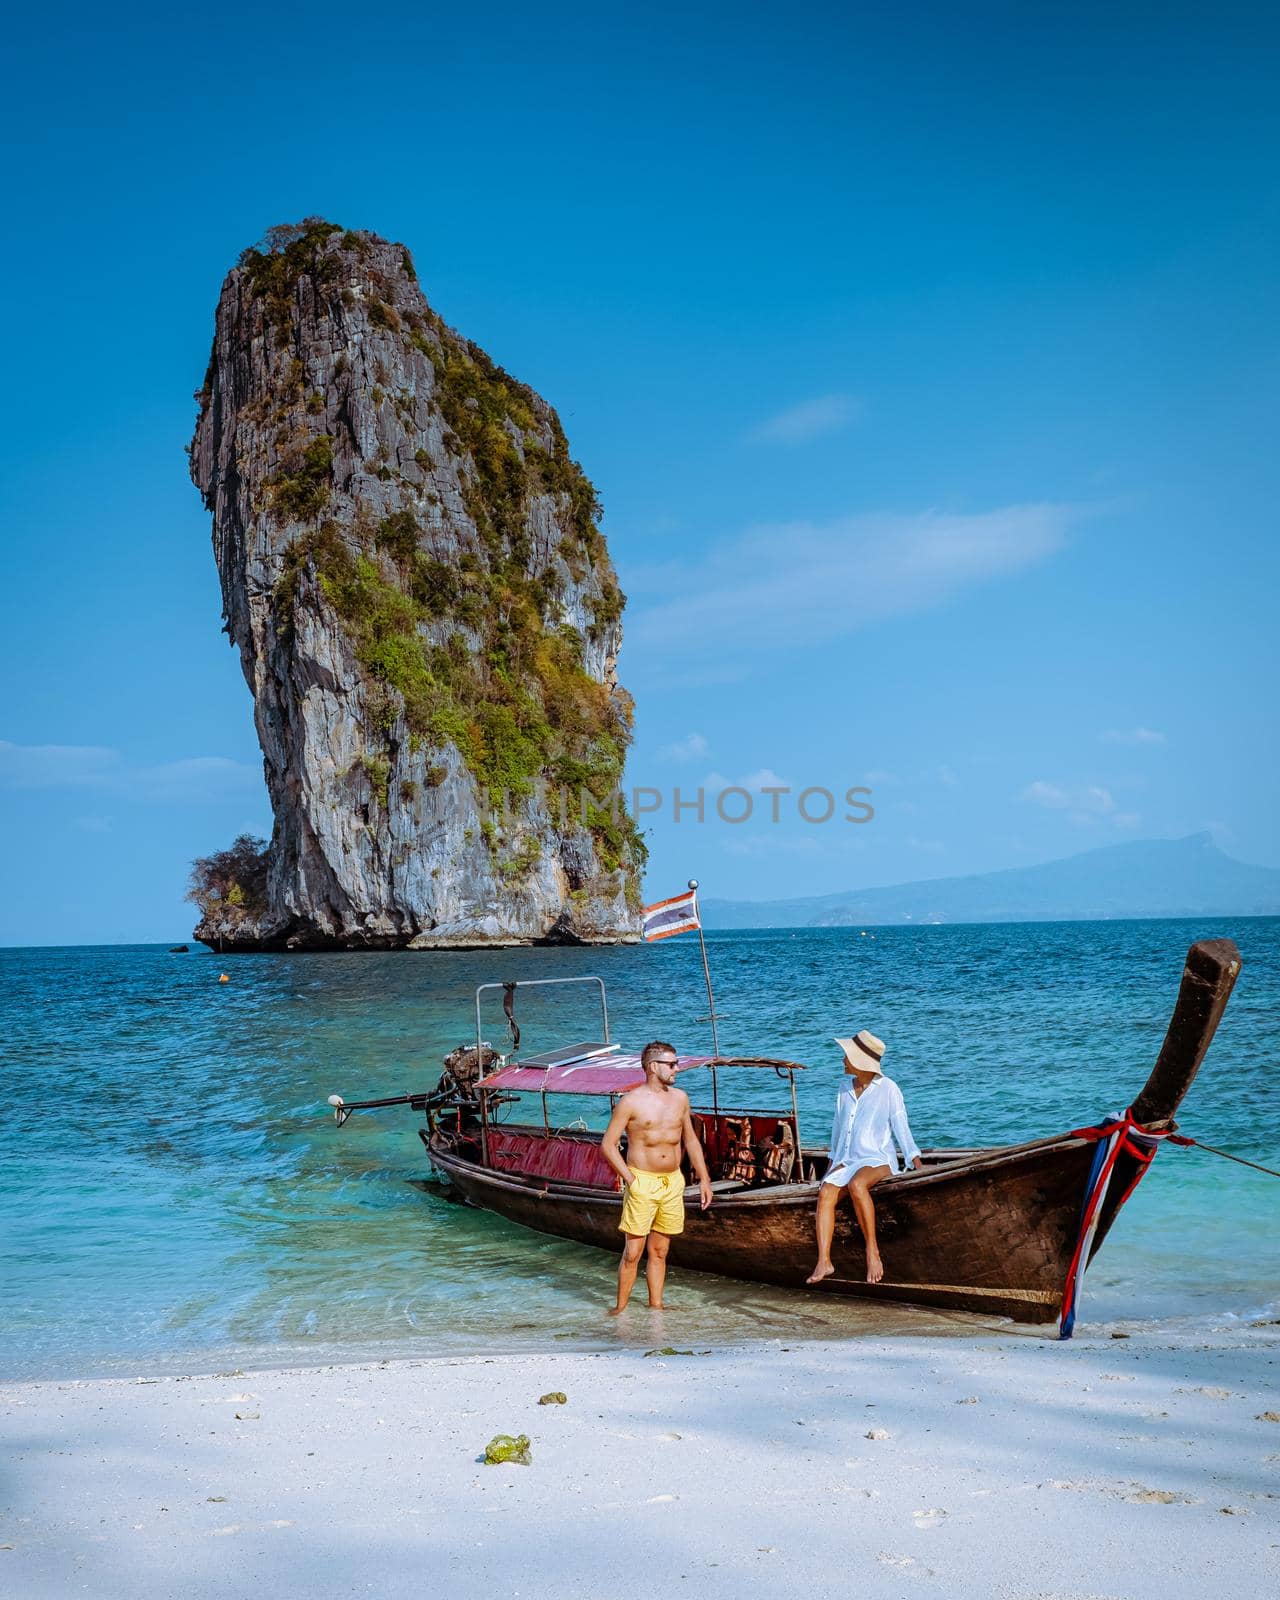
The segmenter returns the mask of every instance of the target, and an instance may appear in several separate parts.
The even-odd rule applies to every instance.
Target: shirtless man
[[[625,1186],[620,1229],[626,1236],[618,1273],[617,1301],[609,1315],[618,1315],[626,1306],[637,1277],[640,1258],[648,1244],[646,1271],[649,1307],[661,1310],[670,1237],[684,1231],[684,1181],[680,1166],[683,1145],[699,1184],[702,1211],[712,1204],[711,1184],[701,1145],[692,1126],[688,1094],[674,1086],[677,1062],[675,1047],[661,1040],[647,1044],[640,1055],[646,1083],[622,1095],[601,1141],[602,1154]],[[618,1141],[626,1134],[628,1155],[623,1159]]]

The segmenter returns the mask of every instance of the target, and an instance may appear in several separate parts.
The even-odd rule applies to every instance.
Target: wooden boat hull
[[[1023,1323],[1046,1323],[1057,1317],[1095,1146],[1081,1140],[1063,1139],[946,1159],[946,1152],[926,1153],[926,1171],[889,1178],[876,1188],[877,1231],[886,1274],[881,1284],[867,1284],[864,1244],[849,1205],[838,1207],[832,1257],[837,1272],[817,1292],[1002,1315]],[[818,1184],[806,1183],[720,1195],[706,1213],[699,1211],[696,1188],[687,1194],[685,1232],[671,1241],[671,1266],[800,1289],[815,1260],[814,1213]],[[427,1143],[432,1162],[469,1202],[537,1231],[618,1252],[621,1195],[493,1170],[465,1158],[438,1137]],[[1126,1189],[1134,1167],[1122,1156],[1094,1242],[1095,1253],[1115,1215],[1115,1198]]]

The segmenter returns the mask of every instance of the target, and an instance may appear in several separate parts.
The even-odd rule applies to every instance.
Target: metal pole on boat
[[[694,903],[697,920],[703,968],[709,1006],[709,1019],[712,1032],[714,1057],[718,1059],[720,1055],[718,1036],[717,1017],[706,949],[704,933],[697,904],[697,896],[698,880],[692,879],[687,881],[689,889],[694,892]],[[718,1093],[717,1070],[713,1064],[712,1069],[713,1111],[718,1115]]]

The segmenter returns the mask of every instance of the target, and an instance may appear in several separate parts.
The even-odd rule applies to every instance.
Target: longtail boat
[[[1122,1117],[1015,1145],[924,1150],[922,1170],[891,1175],[875,1188],[877,1228],[886,1276],[869,1285],[862,1237],[849,1207],[838,1209],[833,1252],[836,1274],[810,1289],[804,1283],[816,1257],[812,1221],[827,1150],[802,1142],[794,1087],[801,1064],[775,1058],[680,1057],[678,1071],[709,1076],[710,1106],[694,1103],[693,1114],[713,1179],[714,1203],[702,1213],[692,1192],[684,1233],[671,1241],[672,1266],[817,1293],[894,1301],[1005,1316],[1021,1323],[1048,1323],[1062,1315],[1064,1336],[1070,1332],[1078,1281],[1164,1138],[1176,1135],[1175,1114],[1202,1063],[1241,966],[1234,942],[1217,938],[1191,946],[1165,1040],[1145,1085]],[[644,1081],[639,1059],[610,1042],[604,983],[594,978],[482,986],[476,995],[476,1044],[453,1052],[439,1086],[431,1092],[353,1103],[330,1097],[340,1125],[353,1110],[405,1103],[427,1114],[420,1134],[430,1161],[466,1202],[543,1233],[618,1252],[621,1202],[618,1179],[599,1152],[599,1132],[553,1126],[550,1096],[615,1097]],[[483,992],[502,987],[509,1019],[516,990],[552,982],[598,984],[603,1037],[533,1055],[517,1053],[501,1056],[479,1036]],[[720,1076],[740,1073],[790,1087],[789,1103],[780,1110],[721,1106]],[[510,1108],[532,1096],[542,1105],[540,1121],[510,1121]]]

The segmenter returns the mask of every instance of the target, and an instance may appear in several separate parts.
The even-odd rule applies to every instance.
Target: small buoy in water
[[[868,937],[866,930],[862,930],[860,934],[861,937]]]
[[[224,973],[220,974],[218,979],[219,983],[225,983],[229,982],[229,975]]]

